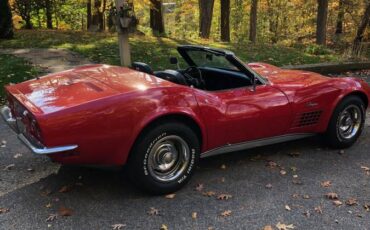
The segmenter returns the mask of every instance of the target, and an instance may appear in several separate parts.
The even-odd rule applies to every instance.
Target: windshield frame
[[[236,67],[236,69],[227,69],[230,71],[240,71],[240,72],[245,74],[246,78],[254,79],[252,78],[255,78],[259,83],[264,85],[268,83],[268,81],[264,78],[251,69],[243,62],[232,52],[227,50],[217,49],[207,47],[199,46],[185,45],[183,46],[179,46],[177,50],[182,57],[189,66],[191,66],[198,67],[196,63],[195,63],[188,53],[190,51],[199,51],[212,54],[219,56],[223,56],[231,65]],[[208,67],[211,68],[216,68],[218,67]],[[217,69],[222,69],[224,68],[219,68]]]

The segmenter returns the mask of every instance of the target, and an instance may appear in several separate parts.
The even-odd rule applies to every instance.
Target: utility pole
[[[123,28],[120,22],[120,13],[125,4],[127,4],[127,0],[115,0],[117,13],[116,25],[117,29],[118,36],[119,50],[121,65],[122,66],[126,66],[126,67],[131,65],[131,55],[129,41],[129,28]]]

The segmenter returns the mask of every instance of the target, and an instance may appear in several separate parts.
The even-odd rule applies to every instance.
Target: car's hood
[[[331,78],[323,76],[319,74],[311,72],[298,70],[292,70],[282,69],[275,66],[263,63],[251,63],[247,65],[255,71],[262,76],[266,78],[270,81],[272,85],[276,85],[282,88],[297,88],[306,87],[323,83],[333,80]]]
[[[172,84],[150,75],[139,72],[126,68],[103,65],[90,65],[80,67],[70,70],[50,75],[18,84],[7,86],[7,90],[23,104],[27,107],[34,109],[34,111],[44,113],[50,113],[75,106],[85,103],[120,94],[140,90],[145,90],[154,87],[167,86]]]

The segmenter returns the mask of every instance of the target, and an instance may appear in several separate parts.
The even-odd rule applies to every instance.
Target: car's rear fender
[[[169,95],[173,95],[170,99],[163,96],[156,97],[151,98],[153,110],[148,110],[148,105],[145,107],[140,107],[136,108],[138,112],[136,117],[134,115],[133,123],[135,124],[132,130],[132,134],[129,142],[129,146],[125,146],[121,149],[122,157],[119,161],[121,164],[125,164],[134,145],[139,136],[145,134],[145,131],[154,124],[156,125],[169,120],[175,120],[193,125],[194,131],[199,135],[202,146],[202,150],[206,148],[207,144],[207,138],[206,129],[200,115],[198,105],[193,94],[192,89],[187,89],[181,86],[181,89],[169,88],[160,90],[161,94]],[[182,93],[178,93],[180,89]]]

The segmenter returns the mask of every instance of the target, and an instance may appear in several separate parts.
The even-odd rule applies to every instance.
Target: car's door
[[[292,114],[291,107],[287,98],[280,90],[268,84],[264,85],[258,85],[254,91],[251,87],[245,87],[234,89],[210,92],[203,91],[199,91],[196,95],[202,117],[207,126],[208,140],[208,150],[230,144],[240,143],[253,140],[282,135],[287,131],[290,126],[292,119]]]

